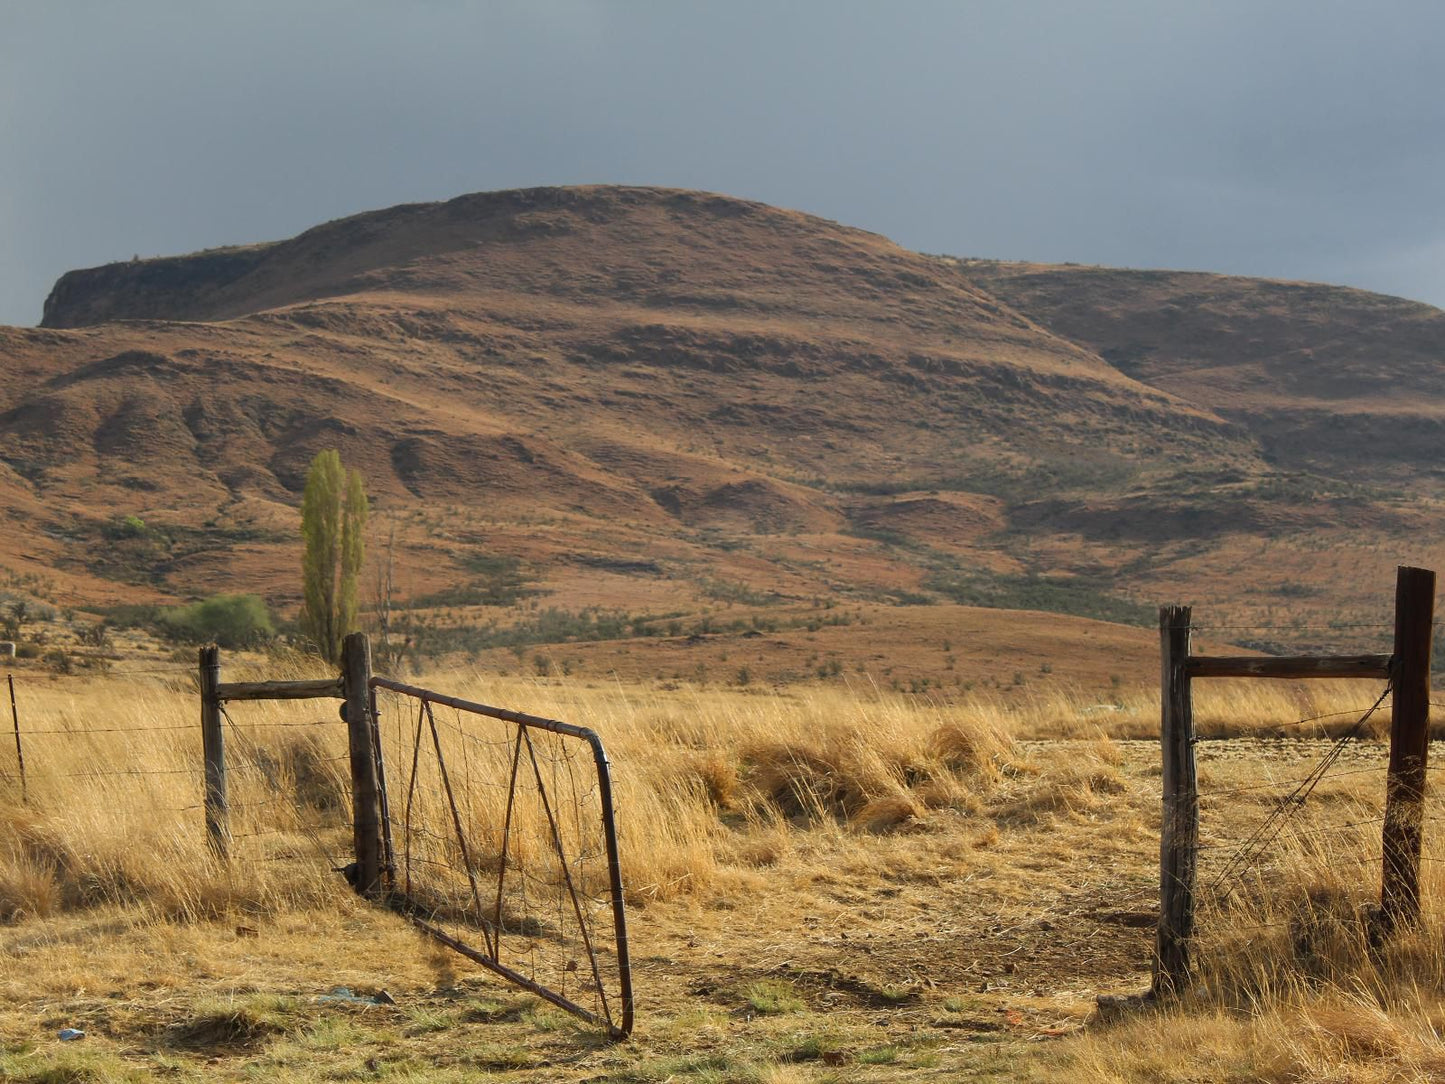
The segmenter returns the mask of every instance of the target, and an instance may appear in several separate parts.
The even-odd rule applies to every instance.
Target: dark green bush
[[[104,538],[113,541],[128,539],[159,537],[159,533],[148,525],[138,516],[132,515],[117,516],[101,526],[101,533]]]
[[[195,644],[215,642],[218,646],[234,649],[259,646],[275,638],[275,628],[266,605],[258,595],[220,595],[181,607],[160,611],[157,621],[160,631],[170,639]]]

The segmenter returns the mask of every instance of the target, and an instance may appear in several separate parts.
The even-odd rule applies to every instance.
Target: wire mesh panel
[[[373,678],[386,798],[392,899],[424,931],[482,965],[568,1011],[606,1027],[614,1038],[631,1033],[633,1008],[624,911],[608,763],[598,735],[585,728],[466,701],[381,678]]]

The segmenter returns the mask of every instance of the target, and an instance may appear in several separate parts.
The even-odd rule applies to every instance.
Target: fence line
[[[1397,570],[1393,654],[1387,655],[1292,656],[1262,660],[1191,655],[1190,633],[1210,626],[1194,625],[1189,607],[1161,608],[1163,800],[1161,839],[1161,906],[1151,994],[1161,997],[1186,988],[1195,962],[1198,856],[1220,854],[1224,864],[1208,883],[1209,904],[1216,912],[1235,903],[1248,871],[1257,871],[1256,889],[1266,871],[1278,874],[1282,863],[1262,864],[1261,857],[1283,839],[1306,848],[1302,857],[1311,862],[1381,863],[1380,904],[1372,936],[1387,937],[1399,926],[1416,924],[1420,917],[1419,875],[1424,827],[1440,818],[1425,815],[1425,767],[1429,746],[1429,686],[1435,579],[1433,571],[1402,566]],[[1195,754],[1220,743],[1201,743],[1194,734],[1191,681],[1210,677],[1299,679],[1309,677],[1386,677],[1382,694],[1298,781],[1244,784],[1201,795]],[[1325,780],[1383,768],[1336,769],[1341,756],[1388,698],[1393,705],[1383,810],[1354,794],[1345,816],[1334,823],[1300,823],[1307,808],[1317,817],[1309,800]],[[1199,838],[1200,805],[1216,809],[1230,796],[1279,789],[1262,820],[1239,839]],[[1357,847],[1358,829],[1379,824],[1382,842],[1378,857]],[[1329,855],[1328,838],[1351,842],[1355,855]],[[1228,915],[1228,930],[1248,929],[1236,912]],[[1357,622],[1353,627],[1382,627]]]

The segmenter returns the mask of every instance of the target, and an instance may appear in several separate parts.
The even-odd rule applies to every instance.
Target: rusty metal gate
[[[380,677],[370,679],[390,897],[395,907],[430,937],[554,1005],[605,1028],[612,1038],[625,1038],[633,1027],[634,1005],[609,764],[600,737],[591,729],[464,700]]]

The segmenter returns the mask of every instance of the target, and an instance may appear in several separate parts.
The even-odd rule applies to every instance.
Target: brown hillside
[[[1445,312],[1424,304],[1343,287],[1206,274],[970,261],[961,264],[970,280],[1058,334],[1090,348],[1126,374],[1238,422],[1256,435],[1267,456],[1284,469],[1320,471],[1365,481],[1441,479],[1437,450],[1445,436]]]
[[[397,531],[399,586],[465,643],[464,630],[531,618],[541,608],[598,606],[663,623],[726,608],[755,616],[824,600],[865,605],[946,601],[1147,620],[1148,603],[1200,591],[1237,619],[1374,606],[1395,560],[1430,557],[1427,527],[1438,520],[1420,463],[1387,452],[1381,474],[1408,487],[1397,498],[1279,473],[1259,451],[1272,446],[1265,399],[1246,410],[1184,364],[1130,364],[985,271],[907,252],[883,238],[787,210],[706,194],[661,189],[574,188],[484,194],[341,219],[283,242],[71,272],[55,286],[42,329],[0,329],[0,497],[5,511],[0,576],[50,575],[56,599],[74,602],[257,589],[285,609],[296,601],[296,508],[306,463],[329,446],[365,473],[382,524]],[[1339,599],[1315,601],[1324,545],[1358,571]],[[1314,408],[1281,390],[1277,417]],[[495,582],[497,556],[515,558],[505,592]],[[1245,555],[1274,547],[1263,581]],[[1335,455],[1355,456],[1346,432]],[[1308,346],[1305,315],[1291,326]],[[1148,344],[1163,332],[1141,320]]]

